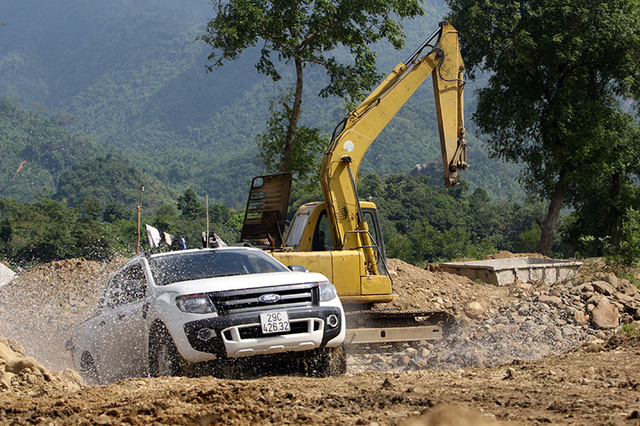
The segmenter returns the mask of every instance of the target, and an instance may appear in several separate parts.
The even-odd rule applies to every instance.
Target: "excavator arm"
[[[361,162],[370,145],[429,75],[433,75],[433,80],[440,137],[445,184],[452,187],[457,184],[457,171],[467,168],[463,109],[463,61],[459,50],[458,33],[452,25],[445,21],[405,62],[398,64],[380,85],[338,125],[329,147],[324,156],[321,171],[321,185],[328,212],[334,245],[342,249],[364,249],[367,269],[372,275],[378,275],[375,256],[367,224],[362,214],[356,186],[358,173]],[[436,38],[436,44],[430,44]]]

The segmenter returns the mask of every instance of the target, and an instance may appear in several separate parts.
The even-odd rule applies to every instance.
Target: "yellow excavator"
[[[347,311],[347,343],[373,343],[440,339],[449,316],[442,312],[371,309],[372,304],[390,302],[393,298],[392,282],[387,269],[385,249],[375,203],[359,200],[356,186],[360,164],[370,145],[429,75],[432,75],[440,136],[445,185],[451,187],[457,184],[457,172],[467,167],[463,110],[464,64],[459,50],[458,33],[446,20],[406,61],[398,64],[380,85],[336,127],[330,144],[324,155],[321,170],[323,201],[304,204],[295,213],[284,239],[283,234],[289,197],[290,173],[260,176],[253,179],[249,195],[241,239],[261,246],[286,265],[302,265],[312,272],[321,272],[333,282]]]

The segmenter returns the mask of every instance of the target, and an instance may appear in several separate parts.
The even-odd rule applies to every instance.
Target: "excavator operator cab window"
[[[325,251],[334,250],[334,246],[333,243],[326,210],[323,210],[320,215],[315,228],[312,244],[312,251]]]
[[[367,223],[376,255],[378,268],[381,274],[388,275],[388,272],[386,266],[386,253],[379,220],[378,219],[377,211],[373,209],[363,208],[362,210],[364,218]]]

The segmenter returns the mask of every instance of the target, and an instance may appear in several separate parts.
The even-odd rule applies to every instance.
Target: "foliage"
[[[561,206],[568,191],[594,167],[612,166],[607,156],[594,155],[607,141],[607,129],[615,126],[621,114],[620,99],[637,99],[640,94],[640,9],[636,0],[586,1],[546,0],[506,1],[447,0],[452,10],[450,16],[451,21],[466,23],[459,30],[466,63],[472,72],[482,70],[492,72],[488,86],[478,90],[478,106],[474,118],[480,129],[488,135],[493,155],[507,160],[527,163],[521,180],[532,193],[552,202],[545,221],[540,246],[541,251],[548,252]]]
[[[177,208],[182,211],[182,215],[183,219],[192,220],[204,217],[205,212],[205,207],[198,199],[194,189],[188,188],[183,195],[179,196],[177,200]]]
[[[470,193],[463,183],[454,190],[434,185],[433,180],[423,176],[391,175],[381,178],[374,174],[363,174],[359,181],[359,193],[376,203],[380,213],[388,257],[396,257],[415,264],[461,258],[481,258],[498,250],[515,251],[522,248],[529,249],[525,242],[528,234],[535,231],[536,222],[543,214],[543,204],[532,202],[522,204],[511,201],[492,202],[485,190],[477,189]]]
[[[0,102],[0,144],[2,151],[0,158],[0,185],[3,197],[10,197],[23,201],[33,201],[40,194],[51,194],[55,189],[55,184],[60,173],[77,161],[94,157],[101,149],[95,142],[84,136],[70,132],[60,126],[55,118],[49,119],[35,113],[27,112],[18,105],[16,99],[2,98]]]
[[[618,121],[612,123],[617,125],[603,129],[602,144],[590,154],[604,159],[584,172],[576,182],[575,189],[569,192],[571,203],[575,208],[574,219],[565,230],[565,241],[579,248],[583,256],[602,256],[605,252],[605,246],[618,246],[622,240],[633,237],[626,233],[633,231],[629,227],[623,225],[627,211],[640,209],[640,194],[638,184],[639,171],[638,154],[640,150],[640,129],[634,124],[635,118],[628,114],[618,116]],[[579,242],[588,243],[581,246]]]
[[[624,323],[623,323],[619,331],[618,332],[628,337],[631,337],[640,336],[640,329],[637,328],[634,324]]]
[[[338,1],[315,1],[233,0],[229,2],[220,1],[215,4],[216,16],[208,23],[206,33],[199,38],[212,46],[214,50],[209,56],[213,68],[220,67],[227,61],[233,61],[246,49],[262,44],[260,56],[255,68],[275,81],[282,79],[280,70],[272,56],[287,64],[298,61],[303,65],[311,64],[323,66],[330,78],[329,84],[321,91],[321,95],[335,95],[355,100],[359,99],[377,80],[377,71],[375,67],[375,55],[368,46],[386,39],[397,48],[402,47],[404,36],[400,24],[390,16],[403,18],[416,16],[423,13],[417,0],[372,1],[364,3],[346,0]],[[352,64],[344,64],[339,56],[341,52],[337,48],[341,46],[347,48],[354,59]]]
[[[98,200],[86,198],[76,207],[68,207],[66,203],[48,199],[23,204],[11,199],[0,199],[0,255],[9,262],[24,267],[60,259],[81,257],[92,260],[107,260],[117,255],[130,256],[136,251],[137,227],[132,212],[122,205],[115,204],[107,206],[102,212]],[[193,190],[188,189],[183,197],[182,214],[178,213],[176,206],[168,204],[162,205],[154,216],[141,217],[142,231],[142,250],[150,250],[143,225],[147,223],[178,238],[185,238],[188,248],[202,247],[202,234],[206,228],[204,207]],[[210,230],[217,233],[228,244],[236,244],[243,214],[220,204],[214,203],[209,206]],[[110,220],[100,221],[100,216]],[[169,249],[165,245],[161,250]]]
[[[283,98],[284,111],[271,107],[272,115],[267,132],[261,143],[273,148],[275,140],[282,148],[281,154],[269,150],[262,154],[267,164],[280,163],[280,171],[298,171],[293,166],[297,157],[304,153],[308,158],[302,162],[305,166],[314,160],[317,147],[322,141],[317,130],[299,126],[304,91],[304,71],[307,66],[319,66],[327,73],[330,83],[318,92],[322,97],[339,96],[353,102],[363,97],[377,82],[376,55],[369,47],[383,40],[390,41],[396,49],[402,46],[405,37],[400,25],[392,16],[401,18],[418,16],[423,13],[418,0],[376,0],[365,2],[346,0],[327,1],[323,0],[232,0],[216,2],[216,16],[208,23],[206,33],[199,38],[214,48],[208,59],[212,62],[210,70],[221,67],[225,62],[236,60],[243,51],[261,44],[260,56],[256,64],[257,70],[277,81],[282,78],[279,62],[293,66],[295,73],[295,88],[291,97]],[[353,62],[345,63],[343,56],[351,56]],[[308,143],[311,147],[300,146]]]
[[[0,250],[12,263],[23,266],[29,266],[33,264],[74,257],[82,257],[92,260],[101,260],[113,257],[120,246],[113,241],[106,227],[101,223],[90,217],[82,218],[77,210],[68,207],[63,203],[49,199],[45,199],[31,204],[21,204],[12,200],[2,199],[0,203],[0,215],[3,219],[3,225],[10,227],[10,238],[0,242]]]
[[[295,182],[310,189],[319,182],[319,164],[317,160],[329,143],[329,139],[321,135],[319,130],[303,126],[299,126],[296,133],[297,142],[290,151],[288,162],[288,168],[291,172]],[[288,109],[278,110],[278,104],[290,102],[293,94],[289,93],[282,98],[278,97],[269,101],[271,115],[267,124],[267,128],[265,134],[258,134],[256,138],[259,151],[258,156],[264,164],[267,172],[274,173],[282,170],[285,160],[284,156],[286,141],[286,130],[291,118],[292,111]]]
[[[36,121],[26,118],[26,125],[0,119],[0,134],[6,131],[7,139],[1,139],[2,151],[0,181],[0,196],[31,202],[55,193],[60,172],[78,161],[85,162],[111,153],[115,158],[124,158],[148,179],[160,181],[164,185],[155,201],[150,181],[146,181],[145,209],[172,202],[188,186],[234,208],[243,207],[250,178],[264,172],[257,161],[256,134],[264,134],[268,107],[264,93],[278,93],[277,84],[263,78],[253,67],[260,55],[259,49],[249,49],[236,60],[208,75],[204,68],[208,45],[192,42],[211,13],[210,5],[199,0],[172,2],[114,0],[107,3],[78,0],[26,0],[3,4],[4,21],[12,24],[2,28],[3,43],[0,47],[0,97],[11,96],[46,126],[57,127],[45,131],[50,135],[67,133],[76,139],[92,142],[91,148],[76,147],[74,142],[47,142],[58,148],[41,152],[55,156],[67,149],[62,169],[49,170],[37,159],[26,163],[17,178],[12,178],[23,160],[20,148],[31,142],[30,135],[43,134]],[[401,173],[409,171],[416,163],[439,156],[438,134],[431,91],[426,84],[374,143],[361,168],[362,172]],[[516,167],[486,158],[482,142],[473,135],[473,127],[467,124],[472,168],[466,177],[473,187],[482,186],[494,196],[504,197],[522,192],[514,179],[518,172]],[[300,124],[310,129],[319,128],[328,136],[345,112],[342,100],[331,98],[306,99]],[[446,9],[441,1],[426,1],[424,6],[428,13],[418,19],[403,22],[409,48],[416,46],[436,27]],[[373,47],[384,75],[404,57],[406,52],[396,52],[390,43],[379,43]],[[305,90],[311,94],[318,93],[331,82],[321,66],[305,68]],[[291,87],[291,73],[281,66],[284,86]],[[346,61],[350,55],[345,47],[335,51],[337,59]],[[103,207],[112,202],[96,193],[84,195],[99,200]],[[467,111],[473,111],[474,97],[466,96]],[[120,200],[132,209],[138,203]],[[140,186],[138,181],[130,192],[135,193]],[[83,197],[67,202],[74,206]],[[118,31],[113,31],[113,22],[118,22]]]
[[[617,270],[627,271],[636,267],[640,261],[640,211],[629,208],[622,222],[622,236],[618,244],[614,246],[608,246],[606,250],[606,256],[607,264]]]
[[[156,208],[162,201],[171,201],[173,193],[161,184],[153,179],[149,179],[126,159],[109,154],[104,157],[99,157],[90,161],[80,161],[75,163],[61,173],[58,180],[57,190],[53,198],[59,200],[64,200],[70,205],[74,206],[80,203],[84,198],[93,198],[105,204],[120,203],[128,205],[137,205],[139,201],[141,183],[145,185],[144,200],[147,207]]]
[[[390,175],[382,178],[377,175],[360,173],[359,184],[361,194],[371,198],[378,206],[388,256],[402,259],[415,264],[464,258],[480,258],[497,250],[517,250],[543,214],[543,205],[534,202],[492,201],[484,189],[469,191],[464,183],[452,190],[435,184],[426,176]],[[137,228],[133,209],[117,203],[106,205],[102,211],[97,199],[85,198],[76,207],[70,207],[64,202],[48,199],[29,204],[7,199],[0,199],[0,254],[11,263],[27,266],[47,261],[76,257],[99,260],[108,259],[116,255],[130,256],[136,249]],[[141,250],[163,251],[169,249],[166,245],[151,249],[148,245],[143,224],[149,224],[177,238],[184,238],[188,248],[202,247],[202,234],[206,229],[205,209],[202,198],[190,187],[179,198],[180,202],[163,204],[152,214],[143,209]],[[244,211],[231,209],[223,204],[214,202],[209,205],[210,232],[214,232],[228,244],[238,243]],[[290,215],[302,203],[317,200],[320,195],[318,188],[309,193],[298,187],[291,196]]]

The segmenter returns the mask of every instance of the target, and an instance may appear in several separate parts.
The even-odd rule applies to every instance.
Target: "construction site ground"
[[[500,288],[446,273],[429,271],[392,259],[389,266],[397,298],[384,308],[445,310],[457,318],[458,328],[441,341],[349,349],[347,375],[330,378],[310,378],[293,375],[270,375],[265,367],[263,377],[240,380],[206,377],[134,378],[102,386],[87,386],[72,368],[70,353],[63,346],[74,325],[92,314],[105,279],[123,260],[105,264],[78,259],[50,263],[25,271],[0,289],[0,424],[309,424],[428,425],[561,424],[640,425],[640,338],[637,334],[640,296],[634,282],[609,273],[599,261],[586,262],[580,273],[569,282],[550,285],[518,283]]]

